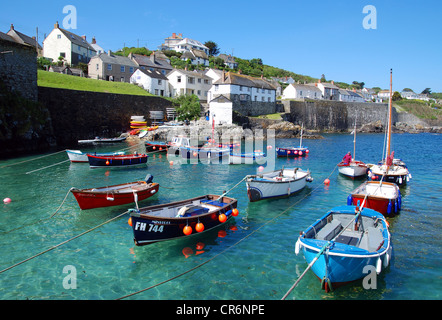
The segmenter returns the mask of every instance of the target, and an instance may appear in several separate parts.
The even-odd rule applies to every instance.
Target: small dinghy
[[[87,158],[88,153],[82,152],[79,150],[66,150],[66,152],[69,158],[70,162],[75,163],[88,163],[88,156]],[[124,155],[125,153],[124,152],[104,153],[93,153],[89,152],[89,154],[92,154],[98,156],[120,155]]]
[[[83,210],[128,204],[147,199],[157,193],[159,189],[159,184],[152,182],[153,177],[149,174],[144,181],[138,181],[110,186],[86,189],[82,189],[72,188],[71,191],[75,197],[81,209]]]
[[[247,193],[250,201],[253,202],[269,198],[288,196],[299,191],[305,187],[307,182],[312,182],[313,180],[309,172],[298,168],[282,168],[284,169],[274,171],[267,173],[255,175],[250,175],[246,177]]]
[[[206,195],[181,201],[136,209],[132,209],[130,216],[129,223],[132,227],[134,236],[134,241],[137,246],[142,246],[156,242],[181,238],[194,234],[204,232],[219,226],[238,214],[237,205],[237,200],[229,197],[213,195]]]
[[[296,243],[295,250],[296,255],[302,250],[305,258],[314,273],[321,282],[321,288],[328,292],[344,284],[364,278],[371,271],[376,270],[378,275],[383,268],[387,267],[391,258],[392,247],[388,225],[384,217],[378,212],[371,209],[352,206],[341,206],[334,208],[301,233]]]

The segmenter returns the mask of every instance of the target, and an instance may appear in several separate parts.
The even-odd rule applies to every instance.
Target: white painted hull
[[[343,175],[354,178],[356,177],[360,177],[366,175],[367,171],[367,167],[365,163],[358,161],[352,161],[349,165],[345,165],[341,164],[338,165],[338,171]]]

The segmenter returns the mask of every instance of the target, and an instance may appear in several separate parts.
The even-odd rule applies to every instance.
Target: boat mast
[[[354,146],[353,159],[356,160],[355,152],[356,148],[356,119],[355,117],[354,130]]]
[[[302,124],[300,138],[300,148],[302,148],[302,142],[303,128],[303,122]]]
[[[385,157],[385,163],[387,166],[387,157],[391,156],[390,155],[390,149],[391,137],[392,113],[392,69],[390,69],[390,88],[389,105],[388,122],[387,147],[387,153]]]

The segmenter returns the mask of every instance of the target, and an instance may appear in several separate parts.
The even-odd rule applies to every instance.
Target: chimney
[[[92,44],[96,44],[96,40],[94,36],[92,39],[92,43],[91,41]]]
[[[178,37],[182,38],[182,33],[181,33],[177,35],[180,36]]]
[[[153,51],[150,56],[150,60],[153,62],[155,62],[155,55]]]
[[[86,35],[82,35],[82,37],[81,35],[82,39],[86,41]]]
[[[10,30],[14,30],[14,27],[12,23],[10,29]]]
[[[108,56],[111,56],[111,50],[108,50]]]
[[[172,39],[176,39],[176,33],[172,33]]]
[[[58,21],[57,21],[54,26],[54,29],[58,29],[59,27]]]
[[[331,80],[331,84],[334,85],[334,80]]]

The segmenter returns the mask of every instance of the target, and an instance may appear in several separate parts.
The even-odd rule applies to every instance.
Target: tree
[[[405,88],[401,91],[406,92],[415,92],[411,89],[409,88]]]
[[[196,95],[192,94],[193,95],[181,95],[174,99],[171,100],[175,106],[176,111],[177,115],[179,121],[190,120],[195,120],[199,118],[201,113],[201,108],[199,100]]]
[[[431,93],[431,89],[429,88],[424,89],[421,93],[422,94],[426,94],[430,95]]]
[[[365,84],[364,82],[353,81],[352,84],[358,89],[363,89]]]
[[[392,101],[398,101],[402,100],[401,94],[397,91],[396,90],[393,94],[392,99]]]
[[[209,56],[215,56],[219,54],[220,53],[220,49],[219,49],[217,44],[215,42],[211,41],[208,41],[204,43],[205,46],[209,48]]]

